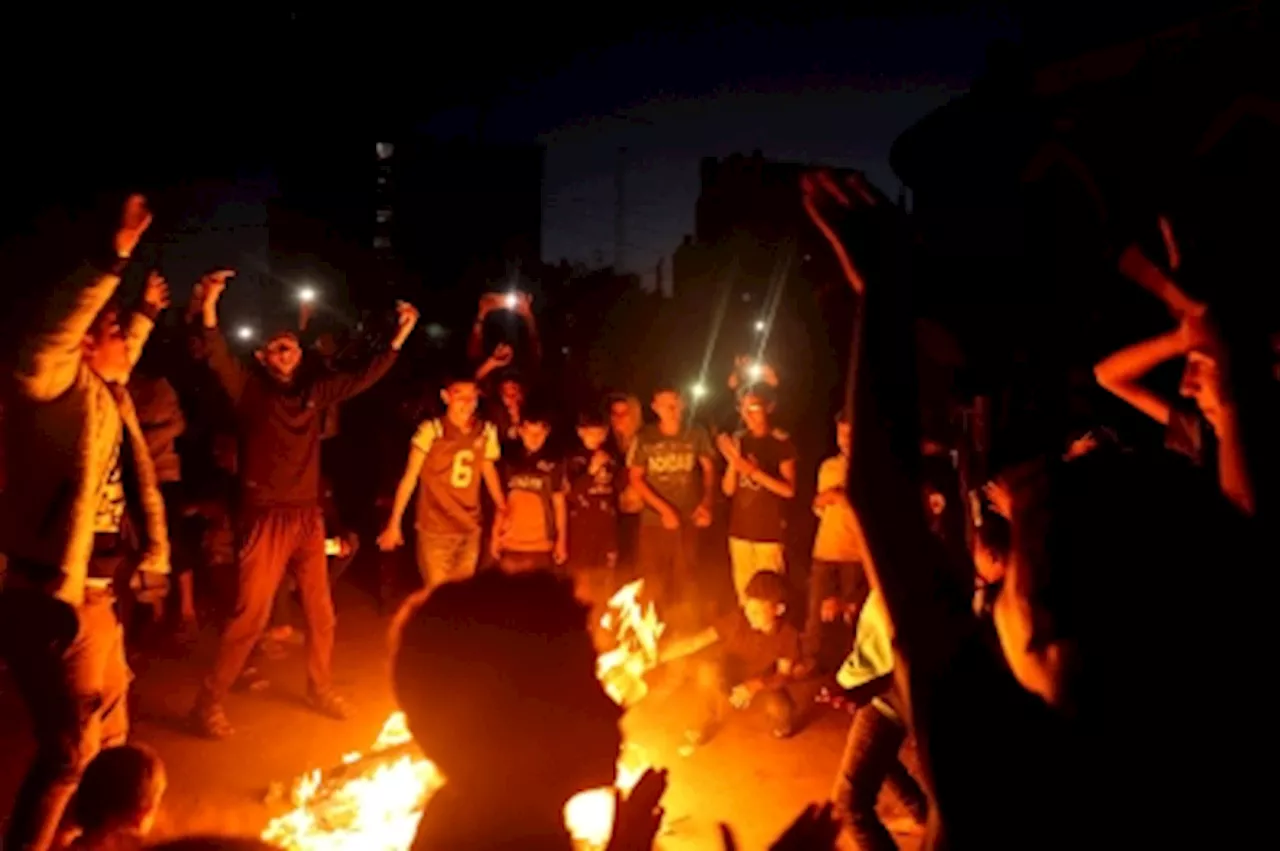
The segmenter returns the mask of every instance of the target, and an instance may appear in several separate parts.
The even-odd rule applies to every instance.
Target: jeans
[[[0,655],[7,663],[18,690],[30,713],[37,745],[36,754],[16,797],[4,848],[43,851],[53,842],[64,812],[87,765],[101,748],[123,745],[128,735],[127,693],[131,676],[126,663],[122,628],[115,612],[115,599],[108,591],[88,591],[85,603],[77,609],[38,590],[17,587],[0,592]]]
[[[729,537],[729,551],[734,585],[740,606],[745,603],[745,588],[757,572],[768,571],[785,575],[785,564],[784,545],[779,542],[762,542]]]
[[[889,851],[898,847],[874,810],[882,784],[900,799],[916,823],[925,824],[927,817],[927,799],[923,791],[897,757],[908,732],[901,722],[891,718],[874,705],[870,704],[858,708],[851,725],[831,797],[837,812],[860,851]]]
[[[331,685],[331,663],[336,622],[329,583],[323,516],[318,507],[256,509],[242,518],[239,548],[239,575],[236,608],[223,632],[213,668],[204,681],[200,699],[202,705],[221,701],[234,683],[269,622],[277,593],[287,570],[293,573],[301,599],[306,631],[308,682],[312,692],[326,691]]]
[[[433,588],[443,583],[467,578],[475,574],[481,543],[481,532],[478,528],[471,532],[459,534],[437,533],[419,529],[417,533],[417,562],[426,588]]]

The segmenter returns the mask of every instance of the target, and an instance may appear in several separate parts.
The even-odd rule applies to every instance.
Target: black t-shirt
[[[739,473],[736,490],[732,499],[729,530],[730,537],[759,542],[783,542],[786,525],[786,510],[788,502]],[[796,457],[795,447],[785,432],[776,429],[765,435],[758,437],[742,431],[735,438],[742,456],[757,465],[764,474],[781,480],[781,467],[784,461],[794,461]]]
[[[552,552],[557,538],[553,497],[565,491],[564,463],[550,457],[543,450],[533,454],[523,451],[503,463],[503,471],[509,516],[508,527],[504,540],[504,549],[513,552]]]
[[[765,633],[752,628],[740,610],[716,623],[716,630],[721,640],[728,676],[733,686],[752,679],[767,677],[777,672],[779,662],[784,660],[794,663],[800,662],[802,650],[800,634],[794,626],[784,621],[779,621],[773,633]]]
[[[617,497],[620,469],[617,457],[605,451],[608,460],[593,475],[590,471],[593,452],[580,448],[567,459],[567,471],[570,493],[568,505],[569,523],[568,539],[570,564],[575,567],[601,567],[617,560]]]

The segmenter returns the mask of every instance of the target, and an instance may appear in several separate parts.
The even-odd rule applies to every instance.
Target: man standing
[[[123,644],[123,632],[115,610],[117,587],[136,568],[135,581],[153,591],[167,586],[169,555],[163,503],[146,445],[124,384],[153,323],[142,312],[134,315],[127,333],[109,302],[120,284],[120,275],[152,218],[143,197],[134,195],[127,200],[110,255],[80,267],[54,294],[22,347],[16,369],[13,403],[6,413],[7,498],[2,511],[9,568],[0,602],[0,651],[31,714],[38,750],[16,800],[5,847],[33,851],[48,849],[83,770],[100,748],[121,745],[128,735],[127,694],[129,676]]]
[[[689,584],[697,567],[697,530],[709,526],[712,519],[714,473],[710,438],[702,427],[684,424],[684,402],[679,390],[664,386],[656,391],[651,404],[659,423],[641,429],[632,445],[628,459],[630,481],[647,506],[642,514],[638,550],[638,569],[648,586],[648,596],[669,612],[662,615],[669,620],[689,620],[694,610]]]
[[[744,603],[746,585],[760,570],[785,574],[784,541],[788,503],[795,497],[796,450],[789,437],[780,430],[771,428],[770,417],[773,411],[772,390],[765,385],[749,387],[742,393],[739,411],[745,430],[732,437],[722,433],[716,441],[727,463],[722,483],[724,494],[731,500],[729,542],[733,581],[740,605]]]
[[[417,487],[417,561],[425,587],[431,588],[444,582],[466,578],[474,574],[481,549],[482,520],[480,486],[482,478],[497,510],[496,530],[506,513],[506,501],[495,465],[501,455],[497,428],[476,418],[479,392],[475,379],[461,375],[446,380],[440,395],[446,406],[445,417],[423,421],[411,439],[409,456],[395,495],[392,511],[377,544],[386,553],[403,544],[402,518]]]
[[[232,272],[219,270],[201,281],[202,315],[211,368],[232,401],[240,435],[239,574],[236,610],[225,627],[213,670],[206,676],[192,714],[198,730],[212,738],[225,738],[233,733],[221,702],[241,671],[269,621],[274,599],[287,568],[294,572],[305,613],[308,663],[308,701],[317,712],[340,720],[348,717],[351,708],[332,689],[330,674],[335,622],[328,578],[323,515],[320,503],[320,448],[323,411],[369,388],[390,369],[419,316],[415,308],[404,302],[397,303],[398,331],[388,351],[375,357],[364,369],[351,372],[331,372],[306,381],[297,374],[303,356],[296,334],[287,330],[271,336],[257,353],[258,368],[248,368],[234,358],[218,328],[217,304]]]

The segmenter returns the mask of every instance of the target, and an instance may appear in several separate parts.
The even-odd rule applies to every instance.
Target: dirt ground
[[[339,628],[335,662],[336,685],[359,705],[355,718],[342,724],[313,715],[301,705],[304,681],[300,647],[292,651],[290,658],[265,666],[273,687],[259,694],[235,694],[227,704],[237,735],[223,744],[196,739],[186,732],[183,721],[215,636],[206,634],[197,653],[154,656],[138,663],[132,705],[134,738],[157,747],[168,765],[170,787],[157,828],[157,839],[192,833],[257,834],[273,813],[265,798],[272,782],[288,782],[309,768],[337,764],[344,752],[367,749],[393,707],[386,675],[385,631],[387,623],[367,596],[345,584],[338,589]],[[713,741],[687,757],[679,755],[685,715],[678,698],[656,691],[627,718],[628,737],[641,746],[651,762],[670,769],[671,786],[665,801],[669,828],[660,845],[669,851],[719,848],[718,822],[731,824],[743,849],[766,848],[807,803],[827,797],[850,718],[844,712],[818,706],[813,721],[793,739],[779,742],[770,736],[762,720],[746,715],[735,717]],[[31,752],[26,714],[4,673],[0,674],[0,812],[8,808]],[[904,837],[902,847],[915,847],[917,839]]]

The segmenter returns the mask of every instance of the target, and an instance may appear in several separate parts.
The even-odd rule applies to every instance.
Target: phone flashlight
[[[518,304],[518,295],[513,292],[506,295],[505,300],[505,305],[507,309],[515,310]]]

